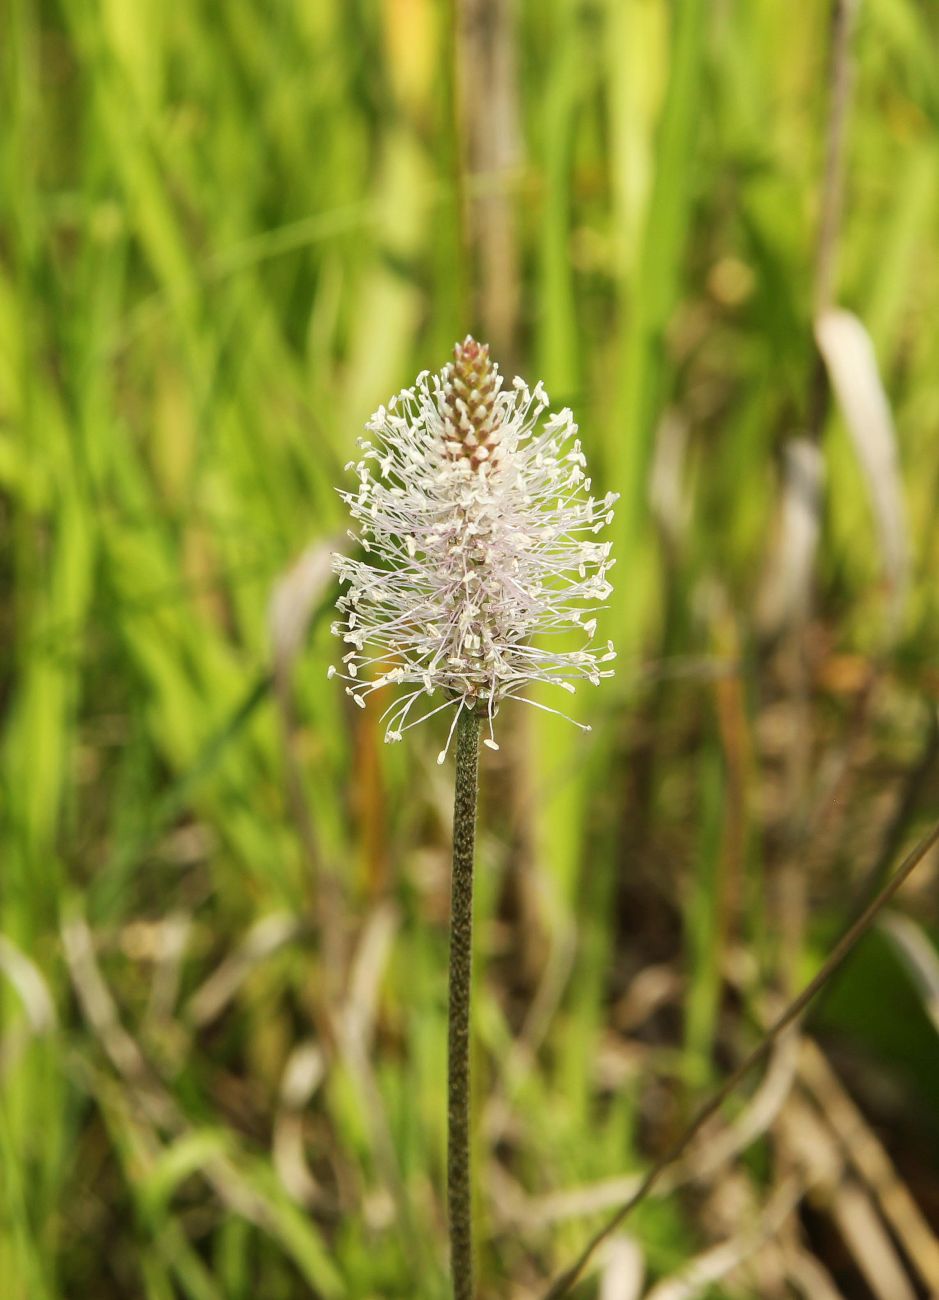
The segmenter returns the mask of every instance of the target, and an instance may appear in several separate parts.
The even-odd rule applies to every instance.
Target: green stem
[[[479,719],[474,710],[463,710],[457,725],[457,737],[451,899],[448,1060],[448,1204],[454,1300],[473,1300],[473,1268],[470,1141],[470,1022],[472,954],[472,905],[474,848],[478,779]]]

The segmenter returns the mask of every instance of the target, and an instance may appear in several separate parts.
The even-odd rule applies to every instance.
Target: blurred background
[[[11,1300],[447,1296],[443,1176],[450,767],[437,768],[438,719],[385,748],[375,705],[360,714],[326,676],[334,591],[327,558],[346,530],[336,490],[369,412],[473,330],[503,363],[575,409],[597,489],[620,491],[607,633],[619,648],[617,678],[572,703],[592,735],[527,709],[502,710],[502,754],[485,753],[477,903],[476,1069],[481,1296],[537,1298],[748,1049],[936,814],[939,803],[939,331],[939,10],[927,0],[685,0],[191,0],[4,0],[0,46],[0,781],[0,1291]],[[575,1294],[605,1300],[798,1296],[900,1300],[939,1293],[939,873],[931,854],[825,992],[800,1033],[783,1038],[683,1161],[594,1258]]]

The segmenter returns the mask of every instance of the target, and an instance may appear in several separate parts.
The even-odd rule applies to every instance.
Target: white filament
[[[485,459],[475,461],[444,430],[446,390],[452,367],[433,375],[422,373],[414,384],[376,412],[367,426],[376,441],[361,441],[362,460],[349,466],[358,475],[358,488],[341,493],[359,530],[351,534],[368,558],[333,557],[334,569],[345,586],[333,630],[349,647],[339,672],[356,704],[387,683],[416,686],[387,710],[386,741],[400,740],[404,731],[447,707],[481,707],[487,714],[490,748],[497,748],[491,722],[502,698],[519,698],[531,684],[555,682],[570,692],[578,679],[597,684],[613,670],[603,667],[615,657],[611,643],[595,647],[596,611],[609,596],[610,543],[592,540],[611,522],[615,493],[595,501],[572,414],[567,408],[542,420],[549,401],[540,382],[532,392],[519,378],[505,391],[496,375],[494,434]],[[407,718],[419,695],[444,690],[449,699],[413,721]],[[582,639],[578,649],[548,649],[540,641],[575,629]]]

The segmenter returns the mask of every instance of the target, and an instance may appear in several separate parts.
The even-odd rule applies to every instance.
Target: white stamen
[[[497,368],[489,363],[488,378],[455,397],[453,364],[434,375],[423,373],[367,422],[375,442],[362,441],[355,489],[341,494],[359,531],[349,534],[360,543],[363,555],[334,557],[334,568],[344,586],[334,631],[349,647],[341,671],[330,667],[328,677],[339,676],[358,707],[383,683],[416,687],[385,711],[387,741],[399,741],[404,731],[455,705],[443,762],[464,707],[486,712],[489,734],[482,743],[497,751],[492,722],[500,699],[519,698],[532,685],[551,682],[572,693],[578,680],[595,683],[612,672],[600,667],[615,656],[611,645],[594,646],[598,609],[612,591],[606,576],[613,563],[609,544],[586,540],[611,521],[615,493],[594,500],[575,423],[569,409],[544,418],[548,398],[540,382],[531,391],[521,379],[504,389]],[[418,696],[445,690],[446,702],[412,721],[407,716]],[[587,643],[554,650],[542,637],[565,633]],[[526,701],[548,712],[558,712],[533,700]]]

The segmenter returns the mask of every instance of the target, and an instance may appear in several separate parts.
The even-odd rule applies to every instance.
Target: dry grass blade
[[[687,420],[677,410],[669,410],[663,417],[656,431],[649,484],[649,503],[652,514],[668,547],[676,554],[687,534],[692,516],[691,501],[686,482],[688,451],[690,429]]]
[[[301,649],[316,607],[321,603],[331,581],[331,555],[335,547],[331,541],[317,543],[307,547],[291,567],[278,581],[274,587],[269,601],[268,618],[275,668],[278,674],[289,674],[294,660]]]
[[[151,992],[147,1013],[148,1022],[168,1021],[171,1016],[178,997],[182,978],[184,960],[193,925],[193,916],[186,912],[175,912],[166,917],[157,925],[155,933],[157,947]]]
[[[138,1044],[121,1023],[117,1007],[97,963],[93,937],[85,918],[74,908],[62,923],[61,931],[64,954],[75,992],[86,1019],[111,1063],[133,1091],[144,1112],[154,1124],[168,1129],[173,1127],[175,1117],[173,1105],[158,1087],[147,1062]]]
[[[298,1043],[287,1060],[280,1086],[280,1103],[275,1117],[272,1141],[272,1157],[275,1168],[289,1195],[300,1204],[309,1208],[323,1203],[323,1193],[307,1162],[304,1149],[303,1111],[326,1075],[326,1061],[322,1048],[311,1039]]]
[[[663,1175],[660,1190],[671,1192],[688,1183],[708,1179],[770,1128],[786,1101],[794,1079],[799,1039],[784,1035],[780,1040],[764,1079],[752,1098],[731,1127],[716,1133],[691,1151],[685,1160]],[[494,1166],[492,1176],[498,1179],[500,1219],[504,1226],[529,1231],[541,1230],[547,1225],[606,1211],[630,1198],[641,1184],[642,1176],[638,1174],[604,1180],[539,1197],[529,1197],[498,1166]]]
[[[235,1148],[234,1135],[209,1133],[196,1129],[150,1067],[137,1043],[121,1024],[116,1005],[97,962],[93,936],[82,914],[74,906],[64,920],[61,929],[66,960],[78,1000],[87,1020],[121,1079],[106,1078],[77,1054],[72,1066],[101,1103],[114,1105],[124,1113],[129,1126],[139,1138],[146,1156],[141,1192],[144,1198],[166,1195],[186,1172],[200,1172],[222,1204],[275,1238],[289,1252],[317,1292],[332,1298],[341,1294],[338,1277],[313,1225],[292,1218],[264,1184],[248,1176],[227,1153],[229,1143]],[[160,1133],[172,1135],[172,1142],[163,1143]]]
[[[640,1300],[645,1270],[645,1263],[642,1249],[636,1240],[627,1236],[618,1236],[609,1242],[600,1282],[599,1300]]]
[[[373,909],[366,923],[353,960],[346,1003],[339,1010],[332,1026],[341,1056],[358,1091],[367,1121],[376,1160],[385,1190],[390,1198],[401,1234],[401,1239],[414,1269],[420,1269],[422,1245],[414,1229],[411,1208],[402,1177],[382,1094],[371,1063],[369,1051],[377,1008],[380,985],[385,972],[400,919],[397,909],[389,902]]]
[[[188,1003],[188,1019],[195,1025],[201,1027],[216,1019],[222,1012],[254,969],[303,933],[304,927],[296,918],[286,913],[277,912],[262,918],[253,925],[236,952],[225,959],[194,993]]]
[[[14,987],[25,1011],[26,1023],[21,1021],[9,1027],[0,1039],[0,1078],[16,1062],[29,1039],[52,1031],[56,1024],[55,1006],[45,980],[38,968],[24,953],[5,936],[0,933],[0,970]]]
[[[367,1053],[374,1027],[380,986],[390,955],[395,935],[400,923],[400,916],[396,907],[386,902],[375,908],[370,915],[362,933],[352,966],[346,1003],[341,1015],[342,1029],[346,1039],[353,1038],[360,1044],[363,1053]]]
[[[769,1239],[776,1234],[802,1197],[804,1189],[800,1180],[793,1177],[786,1179],[776,1190],[767,1204],[757,1224],[718,1246],[708,1250],[690,1262],[680,1273],[657,1284],[648,1294],[646,1300],[693,1300],[747,1260]]]
[[[894,623],[899,616],[908,583],[909,551],[907,520],[899,472],[897,439],[888,399],[881,380],[872,341],[862,322],[852,313],[842,309],[828,309],[816,320],[816,338],[866,482],[879,534],[884,573],[891,593],[891,615]]]
[[[832,1218],[870,1288],[879,1300],[915,1300],[915,1293],[898,1254],[867,1192],[851,1174],[837,1142],[820,1113],[803,1100],[794,1100],[785,1113],[779,1129],[780,1140],[785,1150],[805,1172],[805,1176],[813,1186],[815,1200]]]
[[[939,1242],[909,1190],[901,1180],[888,1154],[836,1076],[820,1048],[810,1038],[803,1041],[799,1069],[800,1078],[815,1096],[827,1125],[837,1137],[845,1157],[853,1166],[877,1200],[881,1211],[925,1283],[933,1294],[939,1295]]]
[[[844,1300],[830,1276],[816,1258],[800,1247],[796,1242],[785,1247],[784,1256],[787,1275],[793,1285],[806,1300]]]
[[[31,1031],[35,1034],[41,1034],[52,1028],[56,1022],[55,1007],[45,979],[35,964],[14,944],[5,936],[0,933],[0,969],[16,990],[27,1016]]]
[[[808,608],[815,557],[821,528],[821,506],[824,477],[824,463],[817,444],[806,438],[794,438],[787,443],[783,452],[783,481],[777,533],[758,600],[757,622],[764,637],[775,638],[786,628],[803,618]]]
[[[796,1034],[785,1034],[780,1038],[763,1080],[748,1105],[730,1128],[716,1134],[689,1155],[687,1162],[689,1172],[697,1181],[709,1178],[723,1165],[748,1148],[769,1129],[785,1104],[795,1079],[800,1040]]]
[[[699,1111],[683,1134],[648,1172],[633,1195],[589,1241],[574,1264],[554,1282],[546,1294],[546,1300],[556,1300],[569,1292],[596,1249],[625,1219],[658,1182],[664,1171],[685,1152],[696,1135],[754,1066],[764,1059],[781,1033],[798,1018],[812,999],[840,966],[876,918],[939,839],[938,823],[905,859],[890,881],[847,930],[813,979],[780,1015],[757,1046],[738,1066],[711,1098]]]
[[[489,1176],[498,1178],[500,1220],[508,1229],[518,1229],[528,1232],[543,1230],[546,1226],[607,1211],[634,1195],[641,1182],[641,1175],[630,1175],[600,1180],[596,1182],[537,1197],[530,1197],[496,1164]]]
[[[275,696],[279,716],[286,792],[289,809],[306,856],[311,892],[317,900],[314,907],[324,954],[324,980],[330,997],[335,996],[346,968],[347,957],[341,887],[334,867],[324,860],[318,829],[307,791],[307,784],[299,750],[299,725],[293,687],[293,668],[311,625],[325,607],[332,574],[332,554],[342,549],[345,539],[337,537],[308,546],[273,588],[268,605],[268,621],[273,655]]]
[[[916,1300],[916,1291],[904,1270],[900,1259],[869,1198],[855,1180],[845,1180],[834,1196],[831,1208],[832,1216],[874,1295],[880,1300]]]

